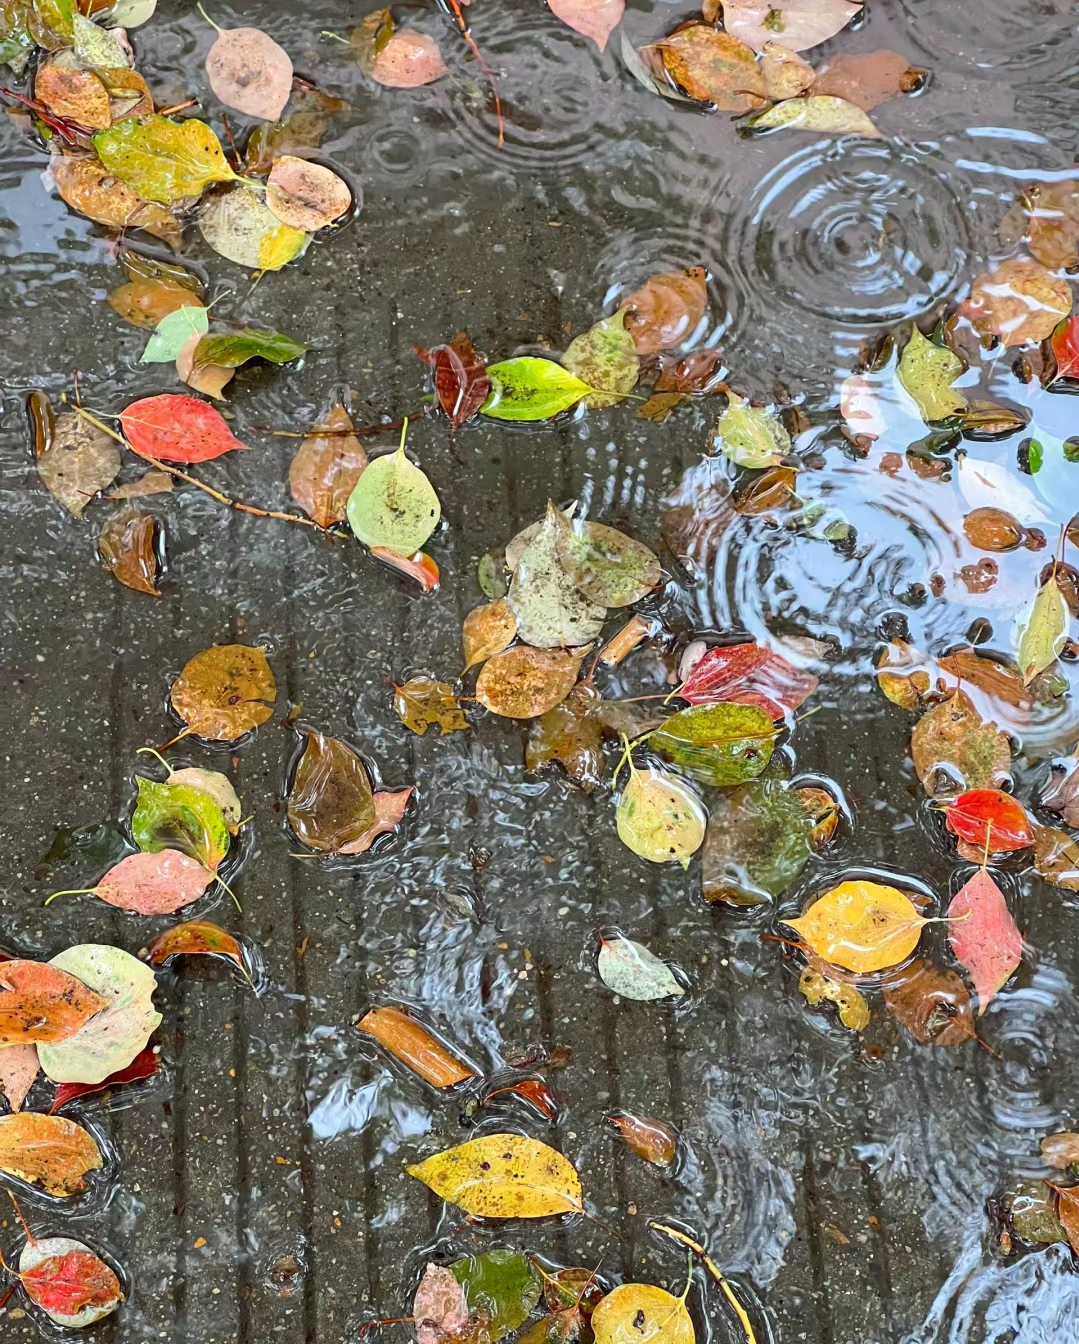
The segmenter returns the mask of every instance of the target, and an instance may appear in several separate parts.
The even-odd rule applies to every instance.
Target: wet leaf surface
[[[731,702],[757,706],[765,710],[772,719],[781,719],[787,711],[798,709],[818,685],[817,678],[794,667],[779,654],[763,646],[749,643],[717,647],[707,651],[678,690],[678,696],[692,705]]]
[[[151,458],[188,463],[207,461],[235,449],[247,449],[247,445],[236,438],[219,412],[197,398],[176,394],[161,394],[133,402],[121,413],[120,420],[125,438],[136,452]]]
[[[335,853],[367,832],[376,820],[371,781],[363,761],[345,742],[318,732],[307,732],[303,753],[295,771],[288,797],[287,810],[288,824],[299,841],[319,853]]]
[[[375,819],[369,828],[354,840],[342,846],[339,853],[346,855],[355,855],[367,852],[381,835],[394,832],[403,821],[409,800],[415,791],[410,787],[402,790],[374,792],[372,800],[375,813]]]
[[[469,1313],[474,1316],[484,1315],[492,1344],[521,1326],[529,1317],[539,1301],[541,1292],[541,1282],[529,1258],[517,1250],[497,1249],[456,1261],[451,1267],[451,1271],[464,1290]]]
[[[63,1083],[59,1085],[49,1113],[53,1114],[73,1100],[132,1082],[141,1081],[154,1075],[160,1066],[160,1057],[154,1049],[146,1048],[141,1051],[130,1064],[97,1083]]]
[[[464,656],[464,672],[507,648],[517,634],[517,623],[512,606],[507,599],[501,598],[484,606],[476,608],[467,615],[462,625],[462,641]]]
[[[840,1022],[849,1030],[857,1032],[863,1031],[870,1023],[872,1014],[864,997],[855,985],[833,978],[817,965],[811,963],[802,968],[797,986],[809,1005],[816,1006],[826,1001],[835,1005]]]
[[[1007,735],[993,722],[984,720],[965,691],[960,689],[949,699],[931,708],[916,724],[911,737],[911,752],[916,770],[927,793],[932,797],[946,797],[973,789],[996,789],[1008,781],[1011,768],[1011,747]]]
[[[945,816],[948,829],[974,851],[971,856],[980,861],[983,853],[1007,852],[1027,848],[1032,844],[1031,826],[1025,808],[1011,795],[998,790],[982,789],[963,793],[948,803]]]
[[[693,789],[678,776],[654,766],[637,768],[630,761],[630,778],[623,789],[616,808],[616,828],[620,841],[640,857],[658,863],[677,862],[686,868],[690,858],[703,844],[707,817],[703,807]]]
[[[192,656],[171,688],[170,703],[191,732],[213,741],[233,741],[271,718],[277,689],[265,653],[259,647],[234,644],[212,647]]]
[[[277,218],[290,227],[312,233],[328,226],[348,212],[352,204],[352,195],[346,183],[328,168],[295,156],[283,155],[275,159],[267,183],[266,204]]]
[[[914,326],[897,368],[897,379],[914,400],[923,419],[928,423],[945,419],[963,410],[967,403],[964,394],[953,385],[965,368],[962,360],[949,349],[931,342]]]
[[[658,42],[655,47],[672,82],[692,98],[712,104],[720,111],[739,113],[759,107],[766,101],[765,82],[752,49],[736,35],[716,29],[706,24],[690,24]]]
[[[367,456],[360,441],[352,432],[352,421],[344,407],[336,402],[323,420],[318,431],[303,439],[290,467],[289,478],[292,497],[309,516],[323,528],[345,520],[347,501],[367,464]]]
[[[897,888],[865,880],[842,882],[813,902],[801,917],[780,921],[795,930],[811,949],[827,962],[861,974],[867,974],[898,964],[914,952],[926,921],[906,895]]]
[[[461,1333],[468,1323],[468,1310],[463,1289],[450,1268],[427,1262],[413,1299],[412,1315],[415,1322],[417,1344],[438,1344]]]
[[[906,58],[893,51],[887,49],[861,53],[840,53],[830,58],[818,70],[813,88],[814,95],[828,95],[841,98],[867,112],[898,95],[908,93],[919,87],[927,72],[911,65]]]
[[[1041,796],[1042,806],[1060,815],[1066,826],[1079,829],[1079,758],[1069,757],[1053,763],[1050,779]]]
[[[285,224],[269,209],[260,193],[248,185],[239,184],[230,189],[204,198],[199,210],[198,225],[204,239],[216,252],[241,266],[258,271],[277,271],[306,251],[311,237],[308,233]]]
[[[881,133],[861,107],[838,97],[814,94],[808,97],[788,99],[753,115],[743,124],[757,131],[787,128],[806,131],[820,131],[841,135],[854,135],[866,138],[881,138]]]
[[[631,605],[641,600],[659,584],[662,576],[658,557],[644,544],[611,527],[593,522],[570,522],[549,505],[548,517],[555,527],[555,548],[559,563],[576,588],[589,601],[602,607],[619,607]],[[535,553],[531,546],[522,559],[522,564],[527,564]]]
[[[1071,617],[1060,582],[1054,570],[1041,586],[1032,605],[1020,625],[1017,658],[1024,685],[1029,685],[1038,674],[1051,667],[1063,650],[1067,640]]]
[[[211,89],[221,103],[247,116],[273,122],[280,118],[291,93],[293,72],[292,62],[286,51],[264,32],[253,26],[231,29],[217,28],[218,35],[206,57],[205,66]]]
[[[175,248],[179,247],[182,235],[182,226],[175,216],[162,205],[139,194],[137,190],[116,179],[121,175],[94,159],[63,157],[53,162],[52,171],[58,192],[65,203],[94,222],[116,229],[140,229]],[[110,135],[131,122],[121,122],[117,126],[98,134]]]
[[[1048,881],[1064,889],[1079,892],[1079,845],[1067,832],[1055,827],[1034,826],[1034,859],[1036,871]]]
[[[861,4],[844,0],[782,0],[777,5],[768,0],[723,0],[722,10],[724,26],[756,50],[761,50],[771,40],[779,41],[794,51],[802,51],[820,44],[839,32],[860,12]]]
[[[0,1051],[0,1089],[7,1101],[10,1112],[15,1115],[20,1111],[27,1096],[40,1071],[37,1050],[35,1044],[10,1045]]]
[[[951,970],[935,966],[931,962],[916,960],[886,979],[883,986],[884,1001],[889,1010],[911,1033],[919,1044],[941,1046],[960,1045],[976,1036],[969,993],[961,977]]]
[[[584,383],[597,390],[584,398],[584,405],[594,410],[616,405],[623,400],[622,394],[632,391],[638,379],[640,362],[632,335],[626,330],[624,309],[596,323],[584,334],[575,338],[562,357],[562,365]]]
[[[432,678],[420,676],[411,678],[402,685],[394,687],[394,708],[402,723],[413,732],[421,736],[432,726],[438,726],[440,736],[451,732],[468,730],[469,724],[449,684]]]
[[[799,792],[776,780],[757,780],[726,791],[709,800],[708,824],[702,854],[702,889],[705,900],[752,907],[781,895],[802,872],[812,853],[811,839],[813,819]]]
[[[487,417],[508,421],[529,422],[549,419],[568,409],[594,390],[570,371],[554,361],[531,356],[522,356],[486,366],[490,390],[480,410]]]
[[[103,1166],[101,1153],[92,1136],[79,1125],[63,1118],[22,1111],[16,1115],[0,1116],[0,1169],[29,1183],[38,1185],[49,1194],[65,1198],[87,1189],[86,1174]]]
[[[129,855],[111,868],[88,893],[115,907],[144,915],[169,914],[197,900],[214,880],[214,873],[198,859],[176,849],[168,847]],[[214,841],[195,838],[191,842],[207,850]],[[147,825],[146,836],[151,834]]]
[[[525,759],[526,768],[530,771],[539,771],[550,762],[559,762],[569,779],[586,791],[594,789],[602,777],[604,764],[601,745],[602,725],[592,712],[601,699],[597,691],[584,684],[577,684],[561,703],[538,717],[530,720]]]
[[[216,135],[210,126],[196,118],[179,123],[157,114],[125,120],[95,134],[93,143],[103,165],[133,192],[146,201],[167,205],[187,197],[198,196],[209,183],[233,180],[237,176],[228,164]]]
[[[706,270],[700,266],[681,271],[659,273],[650,277],[642,286],[624,299],[625,327],[630,333],[639,354],[649,354],[675,347],[688,339],[702,321],[707,307]]]
[[[167,316],[183,306],[202,308],[202,301],[198,294],[173,280],[164,278],[135,279],[110,291],[108,298],[109,305],[123,320],[142,328],[154,328]]]
[[[414,30],[396,28],[390,9],[380,9],[367,16],[352,32],[349,41],[365,73],[376,82],[386,87],[407,89],[420,87],[438,80],[449,73],[437,42],[431,35]]]
[[[99,551],[107,567],[117,580],[128,588],[154,596],[160,595],[156,587],[158,563],[155,545],[156,521],[152,515],[136,510],[113,515],[104,525],[98,539]]]
[[[549,501],[545,520],[521,556],[509,589],[508,599],[516,616],[517,632],[522,640],[538,649],[586,645],[600,634],[606,615],[606,607],[592,601],[580,591],[561,560],[562,552],[569,554],[573,543],[562,541],[568,524],[554,504]]]
[[[1072,296],[1069,283],[1056,277],[1035,261],[1019,258],[1005,261],[992,270],[981,275],[975,280],[970,297],[963,306],[963,311],[978,331],[999,337],[1005,346],[1039,342],[1051,336],[1055,328],[1071,312]]]
[[[172,957],[180,955],[203,955],[221,957],[233,963],[247,977],[247,971],[241,944],[233,935],[213,922],[202,920],[194,920],[174,925],[156,937],[150,945],[148,955],[149,962],[156,966],[165,965]]]
[[[550,0],[549,6],[553,14],[571,28],[594,41],[601,52],[605,50],[608,39],[621,20],[625,9],[625,0]]]
[[[384,549],[406,558],[420,551],[435,529],[441,516],[441,506],[434,488],[425,473],[411,462],[404,452],[404,436],[396,452],[381,456],[370,462],[360,476],[347,501],[347,518],[354,535],[367,547]]]
[[[475,1071],[456,1056],[425,1026],[409,1013],[395,1006],[370,1008],[357,1025],[359,1031],[374,1038],[385,1049],[424,1081],[439,1089],[451,1088],[477,1075]]]
[[[429,1157],[424,1162],[406,1167],[407,1172],[433,1190],[436,1194],[470,1214],[489,1218],[536,1218],[582,1211],[581,1181],[572,1165],[559,1152],[536,1140],[511,1133],[489,1134]]]
[[[0,963],[0,1045],[6,1046],[66,1040],[107,1004],[107,1000],[95,993],[75,977],[48,964],[22,959],[14,959]]]
[[[193,335],[200,337],[207,332],[209,323],[208,310],[197,304],[183,303],[164,315],[158,323],[140,359],[140,363],[166,363],[175,361]],[[181,290],[189,299],[195,297]]]
[[[417,356],[432,368],[434,385],[441,406],[455,430],[478,413],[486,400],[490,389],[484,358],[476,352],[467,333],[461,331],[449,343],[431,348],[414,347]]]
[[[695,706],[671,715],[650,739],[651,745],[702,783],[718,787],[740,784],[761,774],[770,760],[774,744],[775,732],[770,715],[756,705],[723,703]]]
[[[18,1263],[20,1281],[29,1298],[59,1325],[70,1329],[85,1328],[115,1311],[124,1299],[121,1286],[113,1270],[83,1242],[65,1237],[48,1237],[28,1241],[21,1251]]]
[[[74,412],[64,412],[56,417],[52,437],[37,462],[38,471],[45,485],[73,516],[79,518],[94,496],[111,484],[119,471],[121,460],[119,446],[109,437]]]
[[[616,994],[623,998],[636,1001],[653,1001],[684,996],[686,991],[668,965],[642,944],[619,934],[613,934],[609,937],[601,937],[601,945],[597,960],[597,971],[604,983]]]
[[[980,868],[955,895],[948,909],[948,942],[957,959],[968,972],[979,996],[978,1014],[983,1014],[989,1003],[1018,967],[1022,958],[1022,939],[1002,892],[988,871]]]
[[[217,804],[203,791],[171,780],[160,782],[139,776],[137,804],[131,820],[132,839],[145,855],[171,849],[191,858],[212,874],[229,851],[230,839],[228,826]],[[149,871],[133,872],[130,879],[136,890],[145,889],[147,899],[168,890],[173,875],[163,866],[155,869],[148,865]],[[178,863],[175,877],[177,889],[198,883],[198,873],[191,878]],[[119,896],[127,896],[127,879],[117,874],[109,887]]]
[[[716,425],[715,434],[716,445],[735,465],[757,469],[775,466],[791,451],[791,440],[781,421],[762,408],[756,407],[732,392],[726,410]]]
[[[645,1341],[649,1344],[695,1344],[696,1337],[692,1319],[682,1298],[677,1298],[663,1289],[644,1283],[626,1283],[618,1286],[605,1296],[594,1309],[591,1321],[597,1344],[629,1344],[633,1341]]]
[[[634,1115],[623,1111],[607,1113],[605,1119],[613,1125],[626,1145],[638,1156],[655,1166],[663,1168],[671,1166],[677,1155],[677,1137],[672,1128],[662,1121],[651,1117]]]

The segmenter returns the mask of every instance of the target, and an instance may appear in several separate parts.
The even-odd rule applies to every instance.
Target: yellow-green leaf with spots
[[[536,1140],[512,1133],[496,1133],[453,1147],[405,1169],[441,1197],[472,1216],[495,1218],[537,1218],[583,1211],[580,1178],[571,1163],[556,1150]]]

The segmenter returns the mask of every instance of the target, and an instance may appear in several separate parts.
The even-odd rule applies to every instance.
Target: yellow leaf
[[[647,1284],[632,1283],[620,1285],[602,1299],[593,1311],[592,1324],[596,1344],[695,1344],[694,1326],[684,1301],[661,1288]]]
[[[445,1200],[476,1216],[499,1218],[537,1218],[583,1210],[580,1180],[573,1166],[560,1153],[541,1142],[512,1133],[496,1133],[448,1149],[406,1169]]]
[[[796,930],[813,951],[828,962],[858,973],[870,973],[899,963],[911,954],[917,945],[925,919],[904,893],[893,887],[866,881],[848,881],[827,892],[798,919],[781,921]]]
[[[862,1031],[870,1023],[871,1015],[864,997],[855,986],[836,981],[819,970],[807,965],[801,972],[799,988],[809,1004],[816,1007],[823,999],[835,1003],[841,1023],[852,1031]]]

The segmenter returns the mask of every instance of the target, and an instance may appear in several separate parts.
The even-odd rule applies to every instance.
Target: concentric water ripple
[[[980,0],[976,8],[930,0],[892,0],[907,28],[908,38],[935,62],[988,78],[1006,73],[1012,80],[1019,76],[1043,80],[1076,65],[1075,40],[1079,16],[1073,0]]]

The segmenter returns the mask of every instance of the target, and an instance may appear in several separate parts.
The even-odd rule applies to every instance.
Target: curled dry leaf
[[[914,67],[902,56],[891,50],[884,49],[865,53],[842,53],[829,59],[817,72],[813,89],[814,95],[829,95],[843,99],[867,112],[899,94],[910,93],[920,85],[926,74],[925,70]]]
[[[583,1211],[580,1179],[571,1164],[559,1152],[536,1140],[511,1133],[494,1133],[439,1153],[405,1169],[444,1199],[474,1216],[497,1218],[536,1218]]]
[[[220,957],[234,963],[247,978],[247,971],[242,947],[239,941],[225,929],[210,921],[196,920],[174,925],[155,938],[148,949],[148,959],[153,966],[165,965],[174,955],[206,955]]]
[[[367,456],[359,440],[352,431],[353,424],[344,406],[338,402],[334,404],[315,432],[303,439],[290,467],[289,478],[292,497],[317,524],[324,528],[345,520],[347,501],[367,463]]]
[[[914,727],[911,740],[911,752],[916,770],[927,793],[932,797],[947,797],[973,789],[998,789],[1010,778],[1011,746],[1008,737],[994,722],[984,720],[965,691],[959,689],[950,698],[931,708]]]
[[[560,704],[530,721],[526,752],[526,769],[537,772],[553,760],[559,762],[570,779],[586,791],[591,791],[603,775],[602,724],[591,712],[602,699],[597,691],[584,683],[578,683]]]
[[[415,1323],[417,1344],[440,1344],[461,1334],[467,1325],[469,1317],[463,1288],[450,1269],[428,1261],[413,1299],[412,1317]]]
[[[465,663],[464,672],[507,648],[516,636],[517,623],[513,608],[505,597],[475,609],[466,616],[462,628],[462,640]]]
[[[450,732],[468,730],[469,723],[450,686],[442,681],[423,676],[411,678],[401,686],[394,686],[394,709],[403,724],[413,732],[421,736],[433,725],[438,727],[440,736]]]
[[[108,1000],[81,983],[77,978],[51,965],[23,959],[13,959],[0,964],[0,1046],[7,1047],[32,1043],[61,1041],[73,1035],[96,1013],[107,1006]]]
[[[352,194],[346,183],[336,174],[326,167],[295,156],[283,155],[275,160],[266,184],[266,205],[276,217],[290,227],[312,233],[328,226],[348,212],[352,204]]]
[[[56,416],[43,453],[37,458],[37,468],[42,480],[51,493],[76,517],[81,517],[86,505],[102,490],[112,483],[120,469],[121,458],[119,444],[73,411]]]
[[[693,1323],[683,1298],[677,1298],[662,1288],[642,1283],[628,1283],[617,1286],[601,1300],[592,1313],[591,1322],[596,1344],[625,1344],[638,1339],[651,1344],[695,1344],[696,1337]]]
[[[102,1155],[93,1137],[81,1126],[67,1119],[31,1112],[0,1117],[0,1170],[41,1188],[50,1195],[64,1197],[80,1193],[87,1188],[86,1173],[103,1167]]]
[[[11,1114],[19,1112],[40,1070],[38,1054],[34,1044],[8,1046],[0,1051],[0,1088],[7,1101]]]
[[[1034,859],[1036,872],[1048,881],[1067,890],[1079,892],[1079,845],[1067,832],[1055,827],[1034,826]]]
[[[120,419],[125,438],[136,453],[168,461],[190,463],[211,460],[229,451],[249,448],[235,437],[218,411],[196,398],[179,394],[161,394],[132,402],[121,414]]]
[[[216,252],[239,265],[258,271],[276,271],[302,254],[310,243],[311,235],[282,222],[267,206],[261,194],[252,187],[241,183],[228,190],[210,196],[201,201],[198,220],[199,228],[205,240]]]
[[[673,1129],[662,1121],[651,1117],[639,1116],[623,1111],[606,1113],[604,1118],[613,1125],[626,1145],[642,1159],[658,1167],[671,1167],[677,1155],[677,1137]]]
[[[821,131],[842,135],[852,134],[868,138],[881,138],[881,133],[861,108],[838,97],[814,94],[809,96],[787,99],[752,115],[742,124],[756,131],[790,128],[811,131]]]
[[[639,354],[650,354],[676,346],[688,340],[703,319],[707,305],[706,269],[698,266],[682,271],[655,274],[623,301],[622,308],[625,314],[625,327],[630,333]]]
[[[53,177],[58,193],[67,205],[94,222],[115,229],[141,229],[164,242],[177,250],[182,240],[182,226],[173,214],[162,205],[146,199],[122,181],[117,180],[117,175],[97,160],[77,157],[55,156],[51,163]]]
[[[212,741],[233,741],[265,722],[272,716],[277,689],[265,653],[258,647],[233,644],[211,647],[193,656],[186,664],[171,689],[170,704],[191,732]]]
[[[478,413],[489,395],[490,387],[484,358],[475,351],[468,333],[461,331],[447,344],[427,349],[418,346],[414,347],[416,355],[432,368],[434,385],[441,406],[454,428],[458,428]]]
[[[333,854],[368,831],[376,819],[370,778],[362,760],[345,742],[318,732],[307,732],[303,753],[297,765],[288,796],[287,815],[289,826],[301,843],[318,852]]]
[[[459,1059],[425,1026],[406,1011],[393,1007],[376,1007],[368,1010],[356,1028],[378,1041],[385,1049],[424,1081],[439,1089],[449,1088],[477,1076],[476,1071]]]
[[[597,960],[597,970],[601,979],[613,992],[623,998],[638,1001],[656,1001],[685,995],[685,990],[668,965],[642,944],[630,939],[618,932],[606,938],[601,936],[601,945]]]
[[[369,828],[354,840],[342,846],[338,853],[345,855],[355,855],[367,852],[379,836],[393,832],[401,824],[413,789],[410,787],[399,791],[381,791],[375,792],[372,799],[375,812],[375,819]]]
[[[633,616],[622,628],[605,643],[598,660],[605,666],[612,667],[618,666],[641,644],[659,634],[662,626],[658,619],[644,616],[638,613]]]
[[[547,514],[540,528],[521,556],[515,570],[508,597],[516,618],[517,632],[522,640],[540,650],[587,644],[600,634],[606,615],[606,607],[590,600],[582,593],[562,562],[561,555],[566,548],[563,538],[570,525],[552,502],[548,501]]]
[[[957,959],[970,974],[979,998],[978,1014],[983,1014],[989,1002],[1018,967],[1022,957],[1022,938],[999,887],[986,869],[978,869],[953,898],[948,911],[948,941]]]
[[[601,52],[605,50],[608,39],[621,20],[625,9],[625,0],[549,0],[549,7],[554,15],[569,27],[595,42]]]
[[[348,499],[346,510],[349,524],[355,536],[367,547],[385,549],[398,556],[407,558],[420,551],[437,526],[441,513],[439,499],[428,477],[405,455],[403,435],[397,452],[385,454],[370,462],[360,476]]]
[[[704,840],[707,817],[701,802],[691,787],[678,776],[654,766],[638,768],[629,760],[630,777],[618,801],[615,820],[619,839],[638,856],[655,863],[676,862],[685,868]]]
[[[197,900],[214,879],[214,873],[197,859],[172,848],[161,848],[156,850],[129,855],[109,869],[94,888],[86,889],[86,894],[92,894],[110,905],[144,915],[170,914]],[[54,895],[75,894],[68,892],[61,892]]]
[[[780,921],[796,931],[815,953],[827,962],[861,974],[867,974],[898,964],[914,952],[926,920],[903,892],[894,887],[863,880],[842,882],[813,902],[802,917]]]
[[[244,115],[272,122],[280,118],[291,93],[293,70],[291,59],[281,46],[260,29],[249,27],[231,29],[217,28],[217,37],[206,57],[205,66],[211,89],[220,102]]]
[[[524,719],[537,717],[561,704],[576,683],[581,657],[562,648],[543,649],[518,645],[490,658],[480,672],[476,688],[476,698],[485,708],[502,717]]]
[[[22,1249],[18,1263],[19,1281],[30,1299],[61,1327],[74,1330],[88,1327],[115,1311],[124,1299],[119,1281],[111,1268],[83,1242],[66,1237],[29,1238]]]
[[[1069,315],[1072,305],[1071,288],[1067,281],[1056,277],[1036,261],[1016,257],[1003,262],[991,271],[983,273],[975,280],[970,297],[963,306],[962,312],[982,334],[998,336],[1006,346],[1039,342],[1051,336],[1060,321]]]
[[[594,410],[618,404],[626,393],[630,393],[638,380],[640,363],[633,337],[625,328],[625,309],[593,325],[588,332],[575,338],[565,352],[561,362],[572,374],[596,390],[584,398],[585,406]]]
[[[868,1026],[871,1019],[871,1013],[864,997],[855,985],[834,979],[817,965],[808,964],[802,969],[799,980],[799,990],[811,1006],[817,1006],[823,1001],[834,1002],[841,1023],[850,1030],[860,1032]]]
[[[98,538],[98,549],[108,569],[120,583],[136,591],[155,596],[161,595],[155,585],[158,571],[158,563],[155,543],[157,523],[153,516],[138,510],[129,510],[115,515],[106,522]]]
[[[883,996],[886,1007],[911,1033],[919,1044],[941,1046],[960,1045],[976,1036],[969,993],[961,977],[951,970],[939,968],[926,961],[916,960],[883,982]]]
[[[740,113],[760,107],[766,100],[765,80],[752,49],[732,33],[698,23],[684,26],[654,46],[671,81],[692,98],[712,104],[721,111]]]

